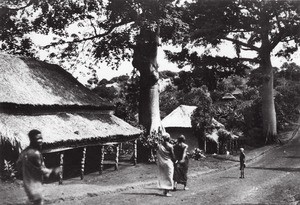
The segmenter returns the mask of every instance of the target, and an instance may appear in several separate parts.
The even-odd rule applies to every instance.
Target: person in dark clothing
[[[185,137],[186,136],[182,135],[177,139],[177,143],[178,144],[174,145],[174,152],[176,160],[176,162],[174,168],[174,190],[178,189],[177,188],[177,184],[183,184],[184,186],[184,190],[188,190],[187,185],[187,175],[189,162],[187,154],[188,145],[186,144],[185,143]]]
[[[240,168],[241,174],[240,178],[244,178],[244,174],[245,164],[245,156],[244,149],[242,148],[240,148]]]
[[[43,141],[42,136],[40,131],[33,129],[28,134],[30,141],[30,145],[25,149],[21,153],[17,162],[18,170],[22,173],[23,179],[23,183],[25,191],[28,197],[28,204],[39,205],[43,204],[43,199],[42,192],[43,194],[42,186],[43,176],[49,177],[51,173],[57,175],[61,172],[60,168],[49,169],[45,167],[42,154],[41,153],[41,149]]]

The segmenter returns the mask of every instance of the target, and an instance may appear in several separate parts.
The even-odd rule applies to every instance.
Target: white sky
[[[122,63],[117,70],[113,70],[104,63],[97,68],[97,74],[100,80],[104,78],[109,80],[114,77],[127,74],[130,75],[133,69],[132,63],[127,61]],[[176,64],[169,62],[166,58],[165,54],[163,50],[181,51],[173,46],[168,45],[164,45],[158,48],[158,57],[159,71],[168,70],[176,72],[183,70],[184,69],[179,69]],[[220,49],[211,49],[211,53],[214,55],[217,55],[231,57],[235,57],[236,55],[234,48],[229,43],[225,44],[225,43],[220,46]],[[78,68],[72,72],[71,72],[81,83],[85,84],[90,77],[87,73],[91,72],[85,68]],[[42,46],[47,45],[52,41],[52,37],[46,37],[42,35],[38,34],[32,35],[33,41],[36,45]],[[279,58],[271,55],[272,65],[279,68],[285,62],[287,62],[287,60],[283,58]],[[293,55],[291,62],[299,63],[300,55],[300,51],[297,51],[297,53]],[[250,58],[256,56],[254,52],[243,52],[241,57],[246,57]],[[202,47],[200,48],[193,48],[193,50],[197,51],[199,54],[204,53],[206,49],[210,49],[209,47],[207,48]],[[41,60],[45,60],[48,52],[41,50],[39,54]],[[190,68],[186,67],[184,70],[188,70]],[[278,45],[275,49],[279,49]]]

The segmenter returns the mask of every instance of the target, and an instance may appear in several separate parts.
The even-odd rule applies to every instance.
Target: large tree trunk
[[[261,49],[259,54],[261,61],[260,65],[263,72],[263,79],[261,91],[262,103],[262,107],[263,129],[263,134],[265,138],[265,143],[273,142],[277,134],[277,126],[274,99],[273,83],[274,79],[273,70],[270,57],[270,52],[271,52],[269,39],[268,34],[268,28],[272,28],[268,25],[270,24],[267,13],[262,12],[261,25],[262,30],[261,35],[262,42]]]
[[[143,125],[147,131],[147,135],[151,134],[152,132],[156,132],[160,129],[162,129],[161,124],[159,104],[159,87],[158,83],[159,77],[157,59],[157,50],[159,43],[159,28],[154,31],[149,28],[145,27],[141,29],[140,34],[137,39],[137,43],[134,52],[133,60],[132,64],[140,73],[140,88],[139,111],[139,124]],[[151,155],[151,150],[145,150],[142,152],[147,154],[145,155]],[[143,158],[147,156],[141,157]]]
[[[270,60],[270,56],[266,56],[264,60],[265,61],[262,66],[263,72],[263,82],[261,91],[262,101],[262,106],[263,128],[263,132],[265,139],[265,143],[273,142],[277,134],[276,112],[275,111],[274,96],[273,83],[274,79],[273,70]]]

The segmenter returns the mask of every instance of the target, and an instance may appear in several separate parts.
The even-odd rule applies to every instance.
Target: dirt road
[[[74,205],[91,204],[184,204],[300,204],[300,137],[298,132],[297,136],[289,143],[283,146],[278,147],[261,156],[247,165],[245,173],[245,179],[240,179],[238,166],[226,170],[202,175],[189,178],[189,186],[190,190],[186,191],[180,190],[172,193],[173,197],[165,197],[161,195],[161,191],[156,189],[156,185],[152,184],[141,187],[134,188],[115,193],[104,194],[91,197],[87,197],[80,199],[63,201],[58,204]]]

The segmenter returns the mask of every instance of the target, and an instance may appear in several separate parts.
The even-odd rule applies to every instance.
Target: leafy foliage
[[[273,91],[273,75],[269,75],[272,70],[271,57],[271,53],[281,57],[289,58],[297,50],[300,43],[300,35],[299,31],[300,25],[300,21],[299,17],[300,11],[299,9],[300,1],[273,1],[259,0],[247,1],[230,0],[226,1],[196,1],[189,4],[185,16],[188,21],[193,45],[211,46],[211,48],[216,48],[225,41],[235,49],[236,55],[232,58],[216,56],[215,59],[220,57],[222,61],[235,62],[246,67],[247,63],[258,65],[262,71],[261,80],[263,81],[257,83],[263,86],[261,96],[263,100],[262,109],[264,113],[263,118],[265,143],[272,142],[272,139],[277,135],[274,101],[272,93]],[[181,52],[170,57],[173,61],[181,60],[194,62],[193,67],[197,67],[197,61],[198,55],[193,53],[189,47],[194,47],[187,44]],[[242,51],[253,51],[258,55],[250,58],[242,53]],[[213,55],[211,49],[207,49],[203,55],[199,56],[200,59],[205,59],[207,54]],[[282,48],[278,51],[273,50],[278,44],[283,44]],[[210,90],[214,85],[208,85]],[[212,83],[215,79],[211,76]],[[211,64],[214,66],[214,60]],[[227,67],[223,65],[221,68]]]
[[[139,78],[135,73],[131,77],[127,76],[121,76],[114,78],[109,81],[105,80],[101,80],[98,84],[96,88],[93,89],[94,92],[102,97],[110,100],[114,103],[115,107],[115,115],[120,118],[124,120],[134,126],[138,126],[137,116],[138,110],[139,88]],[[111,87],[107,86],[111,83]]]
[[[213,115],[216,120],[220,122],[229,130],[239,130],[244,131],[245,129],[244,119],[243,112],[247,104],[239,100],[233,100],[235,101],[223,102],[215,103],[213,106]]]
[[[203,91],[201,95],[198,96],[199,99],[196,110],[193,113],[191,117],[191,120],[192,128],[194,131],[195,135],[201,138],[201,139],[206,136],[205,135],[206,133],[210,133],[211,129],[212,119],[212,115],[213,111],[212,106],[212,101],[208,94]]]
[[[153,30],[160,26],[160,35],[163,42],[173,41],[173,43],[178,43],[183,41],[183,33],[188,25],[181,20],[182,11],[182,7],[170,0],[136,0],[132,1],[122,0],[111,0],[107,1],[97,0],[62,0],[41,1],[11,0],[5,0],[0,6],[1,11],[0,14],[0,37],[2,49],[8,52],[13,53],[39,56],[39,50],[44,50],[49,53],[48,60],[59,63],[69,68],[82,66],[96,70],[99,65],[104,62],[116,69],[120,62],[131,59],[134,47],[141,28],[146,28]],[[33,43],[30,34],[35,33],[52,36],[49,44],[40,48]]]
[[[2,172],[2,178],[0,178],[4,181],[14,181],[16,179],[16,175],[17,171],[16,171],[12,162],[5,160],[4,161],[4,170]]]
[[[196,148],[187,154],[189,158],[196,160],[200,160],[204,158],[205,158],[204,151],[198,148]]]

